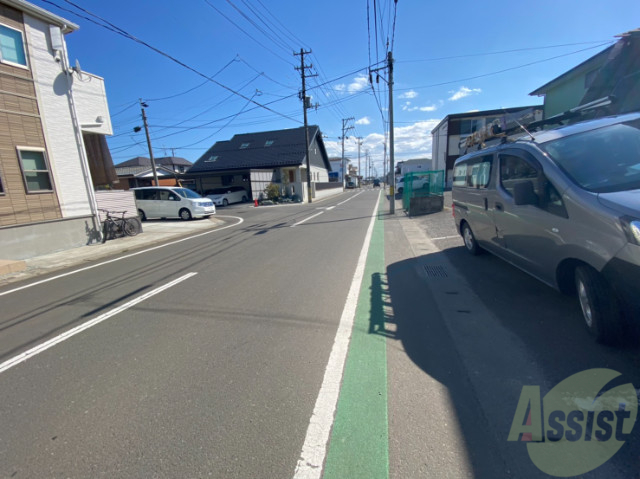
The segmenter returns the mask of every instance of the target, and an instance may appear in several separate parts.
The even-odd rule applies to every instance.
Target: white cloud
[[[357,120],[355,123],[357,124],[355,125],[367,125],[371,124],[371,119],[370,121],[369,117],[366,116],[362,118]]]
[[[432,140],[431,131],[441,120],[435,119],[417,122],[411,125],[396,127],[394,131],[394,149],[396,161],[414,158],[430,158],[432,153]],[[383,169],[384,145],[387,140],[387,136],[380,133],[372,133],[363,138],[361,149],[361,162],[365,157],[365,152],[368,150],[379,175],[382,175]],[[358,157],[358,147],[354,137],[349,137],[345,142],[345,156],[351,159],[352,163],[357,165]],[[342,145],[341,141],[324,141],[329,157],[340,157]]]
[[[411,106],[411,102],[406,101],[401,110],[411,112],[415,111],[428,112],[432,112],[438,109],[437,105],[433,104],[429,106],[421,106],[423,107],[415,106]]]
[[[418,93],[412,90],[410,90],[400,95],[399,98],[406,99],[412,99],[417,97],[418,95]]]
[[[339,84],[334,87],[336,91],[343,92],[352,93],[356,93],[363,90],[368,87],[368,77],[364,76],[360,76],[355,78],[349,85],[343,84]]]
[[[457,91],[449,91],[453,95],[448,99],[451,101],[456,101],[471,95],[474,94],[478,94],[482,92],[480,88],[472,89],[463,86]]]

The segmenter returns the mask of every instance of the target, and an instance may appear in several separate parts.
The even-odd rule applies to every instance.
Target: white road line
[[[240,217],[230,216],[225,216],[230,218],[239,219],[238,223],[215,229],[202,233],[187,237],[157,246],[106,261],[58,275],[42,280],[38,281],[0,293],[0,297],[6,295],[41,284],[52,281],[81,272],[85,271],[135,256],[151,251],[159,249],[186,241],[195,238],[236,226],[244,222],[244,219]]]
[[[461,238],[461,236],[459,235],[455,235],[453,236],[449,236],[433,238],[429,238],[433,241],[439,240],[452,239],[457,238]]]
[[[335,204],[334,206],[328,207],[325,209],[328,211],[333,210],[335,208]]]
[[[346,200],[339,203],[335,206],[339,206],[349,201],[363,193],[365,191],[362,191],[352,196]]]
[[[291,228],[304,223],[307,221],[324,213],[324,211],[320,211],[320,212],[309,217],[296,223],[292,225],[291,224]]]
[[[166,284],[132,300],[83,324],[61,334],[14,357],[0,364],[0,373],[4,372],[20,363],[25,361],[50,348],[78,334],[135,305],[179,283],[196,275],[197,273],[191,272]]]
[[[323,381],[307,431],[303,446],[294,475],[294,479],[319,479],[321,475],[340,390],[344,366],[348,350],[360,289],[364,275],[365,267],[378,207],[378,201],[376,201],[364,242],[343,311],[325,372]]]

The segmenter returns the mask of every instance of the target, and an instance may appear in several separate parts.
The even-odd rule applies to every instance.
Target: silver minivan
[[[640,112],[613,117],[596,119],[537,133],[530,133],[516,140],[470,153],[458,159],[454,164],[452,193],[455,222],[468,252],[474,255],[485,249],[560,291],[577,294],[587,328],[599,343],[613,344],[629,334],[637,335],[640,316]]]
[[[205,217],[215,214],[215,206],[210,199],[201,197],[199,194],[187,188],[179,187],[169,187],[156,186],[150,187],[133,188],[138,214],[143,221],[149,218],[180,218],[184,220]]]

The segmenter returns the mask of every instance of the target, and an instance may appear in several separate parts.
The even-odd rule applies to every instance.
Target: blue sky
[[[134,133],[133,128],[142,124],[138,99],[145,99],[155,156],[177,155],[194,162],[214,143],[240,133],[302,126],[303,115],[298,93],[301,87],[300,58],[293,51],[312,50],[306,59],[316,77],[307,79],[308,93],[319,107],[308,111],[309,123],[321,126],[330,156],[341,155],[342,119],[353,118],[345,143],[346,155],[357,160],[356,136],[362,138],[362,157],[368,151],[378,171],[382,175],[383,145],[388,118],[387,71],[380,70],[381,78],[373,90],[368,81],[368,67],[383,67],[388,44],[393,46],[395,86],[394,111],[397,160],[431,156],[431,129],[448,114],[542,103],[542,99],[527,94],[610,45],[616,35],[640,26],[640,0],[546,0],[500,3],[469,1],[448,2],[417,0],[327,0],[320,2],[293,0],[195,0],[175,1],[31,0],[36,4],[80,25],[80,30],[66,36],[71,63],[78,59],[83,70],[104,77],[115,135],[108,140],[116,164],[136,156],[149,156],[143,132]],[[105,24],[98,17],[190,67],[185,67],[139,43],[92,23],[89,19]]]

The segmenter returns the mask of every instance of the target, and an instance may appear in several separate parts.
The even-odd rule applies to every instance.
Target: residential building
[[[126,190],[137,187],[154,186],[153,170],[150,159],[146,157],[137,157],[115,165],[115,170],[120,182],[118,188]],[[184,175],[193,164],[184,158],[171,156],[167,157],[154,158],[154,162],[156,166],[156,172],[160,186],[175,186],[179,185],[188,186],[195,185],[194,180],[184,180]]]
[[[100,238],[95,189],[109,187],[117,181],[104,135],[112,135],[112,129],[103,78],[81,71],[78,63],[71,66],[64,37],[80,28],[72,22],[23,0],[0,0],[0,243],[2,247],[0,255],[3,259],[24,259],[35,255],[90,243]]]
[[[254,200],[259,198],[268,184],[273,183],[280,185],[283,196],[297,196],[303,200],[307,201],[307,172],[305,142],[305,128],[300,128],[241,134],[235,135],[229,140],[216,142],[211,148],[196,161],[184,177],[195,181],[194,190],[201,192],[225,186],[243,186]],[[312,197],[329,182],[329,172],[331,168],[319,126],[309,126],[309,156]]]
[[[542,96],[544,100],[544,119],[561,114],[579,106],[587,104],[603,98],[610,97],[614,99],[611,105],[607,104],[593,116],[601,116],[611,114],[624,113],[640,109],[640,28],[623,34],[618,42],[602,51],[530,93],[533,96]]]
[[[343,182],[343,167],[347,172],[347,177],[348,175],[349,165],[351,160],[345,157],[344,160],[340,157],[333,157],[329,159],[331,167],[331,171],[330,175],[331,181]]]
[[[446,170],[446,186],[451,187],[453,179],[453,165],[456,159],[464,154],[464,142],[467,137],[480,130],[497,119],[504,127],[515,119],[524,124],[530,123],[532,121],[542,119],[542,106],[526,106],[520,107],[472,112],[448,115],[431,131],[432,137],[432,154],[433,170]]]

